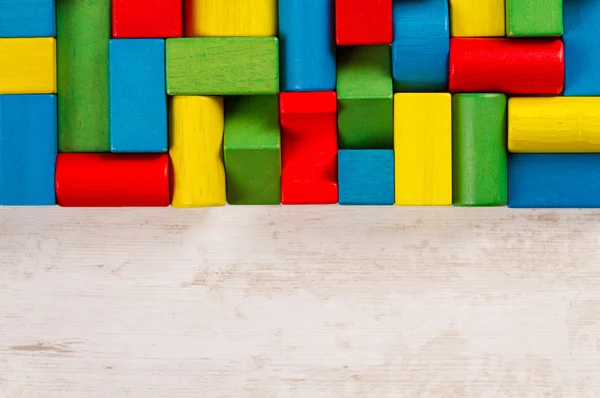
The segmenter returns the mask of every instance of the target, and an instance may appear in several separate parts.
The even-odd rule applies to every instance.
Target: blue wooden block
[[[339,205],[394,205],[394,150],[338,150],[338,171]]]
[[[0,205],[17,206],[27,205],[34,206],[56,205],[54,182],[55,166],[57,151],[57,108],[56,95],[45,95],[0,95]]]
[[[563,0],[563,17],[564,33],[563,37],[565,52],[565,84],[564,95],[571,96],[600,95],[600,51],[598,44],[600,40],[600,1],[594,0]]]
[[[336,83],[336,64],[333,19],[333,0],[278,0],[281,77],[281,91],[334,91]]]
[[[0,0],[0,37],[4,38],[29,37],[56,37],[56,21],[55,0]]]
[[[109,44],[110,127],[111,151],[120,153],[135,152],[164,152],[168,150],[167,104],[165,84],[165,41],[161,39],[112,39]]]
[[[444,91],[447,84],[449,47],[450,39],[448,5],[447,0],[418,0],[402,1],[394,0],[393,7],[394,40],[392,44],[392,64],[395,92],[421,92]]]
[[[508,207],[516,208],[595,208],[600,207],[600,154],[510,154],[509,159],[509,191]]]

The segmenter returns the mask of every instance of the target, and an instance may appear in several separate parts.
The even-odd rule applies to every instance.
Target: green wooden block
[[[237,37],[235,38],[180,38],[168,39],[166,45],[166,59],[167,93],[171,95],[238,95],[275,94],[279,92],[279,62],[278,39],[274,37]]]
[[[391,68],[390,50],[389,46],[362,46],[360,47],[338,47],[337,87],[339,111],[338,116],[338,131],[339,145],[341,149],[393,149],[393,88]]]
[[[110,152],[109,115],[108,45],[111,33],[111,0],[57,0],[57,69],[58,91],[58,132],[59,152]]]
[[[259,204],[264,205],[281,203],[281,149],[278,100],[278,96],[245,96],[227,98],[225,106],[224,151],[224,157],[226,172],[227,194],[227,200],[229,204]]]
[[[559,36],[563,34],[563,0],[506,0],[506,28],[507,36],[512,37],[535,36]]]
[[[507,148],[506,139],[507,129],[506,125],[507,103],[506,95],[501,94],[459,94],[453,96],[453,204],[459,206],[503,206],[507,204]]]

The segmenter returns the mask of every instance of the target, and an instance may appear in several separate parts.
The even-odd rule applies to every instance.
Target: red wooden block
[[[450,69],[449,84],[451,92],[498,92],[508,94],[561,94],[564,84],[564,49],[562,41],[558,39],[547,40],[539,39],[489,39],[467,38],[452,38],[450,48]]]
[[[160,38],[181,37],[183,28],[182,0],[112,0],[112,34],[114,38]]]
[[[169,179],[169,158],[167,154],[102,154],[80,153],[62,153],[57,156],[55,184],[58,205],[65,207],[129,207],[168,206],[170,202]]]
[[[392,17],[392,0],[336,0],[336,41],[339,46],[349,45],[381,45],[390,44],[393,38]]]
[[[333,204],[338,202],[337,173],[337,97],[335,92],[288,92],[280,94],[280,120],[282,131],[282,204]]]

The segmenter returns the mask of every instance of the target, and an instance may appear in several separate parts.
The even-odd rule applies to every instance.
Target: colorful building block
[[[224,120],[223,98],[219,97],[195,96],[177,96],[171,98],[170,117],[170,154],[172,165],[172,206],[181,208],[186,207],[198,207],[223,206],[226,202],[226,183],[224,166],[222,156]]]
[[[166,152],[168,148],[167,119],[167,102],[165,88],[165,43],[163,39],[114,39],[109,42],[110,52],[109,56],[110,98],[110,136],[112,152]]]
[[[280,94],[280,117],[282,144],[282,204],[333,204],[338,202],[337,168],[337,101],[335,92],[312,92],[308,93],[289,92]]]
[[[55,0],[0,0],[0,37],[5,38],[56,37],[56,17]]]
[[[508,147],[511,152],[520,153],[581,153],[600,152],[600,97],[531,97],[527,98],[511,98],[509,102],[508,125]]]
[[[256,0],[250,1],[228,0],[185,0],[185,36],[192,37],[238,37],[242,36],[249,37],[276,36],[277,32],[277,0]]]
[[[0,205],[29,205],[33,206],[56,205],[54,186],[55,164],[57,149],[56,135],[57,135],[56,95],[0,95]]]
[[[111,154],[89,153],[62,153],[57,156],[55,186],[58,205],[64,207],[161,207],[168,206],[170,201],[169,186],[169,158],[167,154]]]
[[[57,2],[58,66],[58,128],[59,152],[110,152],[109,125],[109,92],[108,61],[110,30],[110,0],[61,0]]]
[[[403,93],[395,95],[394,101],[395,117],[396,122],[394,128],[395,174],[395,205],[412,206],[450,205],[452,201],[452,132],[451,95],[446,93]]]
[[[279,121],[279,105],[277,96],[228,97],[225,105],[224,153],[227,187],[227,203],[232,204],[272,205],[281,203],[281,147]]]
[[[11,38],[7,39],[0,39],[0,94],[51,94],[57,92],[56,63],[56,40],[52,38]]]
[[[452,37],[496,37],[505,35],[505,0],[450,0],[451,30]]]
[[[338,135],[340,148],[351,149],[393,149],[393,88],[391,75],[390,52],[389,46],[362,46],[339,48],[338,53],[337,91],[338,97]]]
[[[514,208],[596,208],[600,207],[600,154],[510,154],[509,159],[509,197],[508,206]]]
[[[561,36],[563,32],[563,0],[506,0],[506,30],[507,36],[512,37],[535,36],[535,37],[546,36]]]
[[[336,79],[336,60],[332,21],[333,0],[279,0],[279,35],[281,42],[280,50],[281,66],[281,91],[335,91]]]
[[[279,92],[278,39],[274,37],[259,37],[257,38],[185,38],[167,39],[166,49],[167,91],[168,95],[242,95],[275,94]]]
[[[501,94],[458,94],[453,97],[452,105],[453,137],[453,204],[459,206],[505,206],[507,202],[507,170],[506,125],[507,103],[506,95]]]
[[[339,150],[338,155],[338,167],[339,205],[394,205],[394,150]]]
[[[112,34],[113,38],[162,38],[181,37],[183,33],[183,25],[182,0],[112,0]]]
[[[450,59],[450,91],[454,93],[463,92],[497,92],[507,94],[558,94],[562,92],[564,84],[564,53],[562,40],[504,39],[454,38],[451,40]]]
[[[392,41],[392,0],[336,0],[336,43],[340,46],[373,45],[379,45],[390,44]]]

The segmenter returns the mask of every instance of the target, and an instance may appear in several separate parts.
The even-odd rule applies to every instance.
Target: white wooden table
[[[0,398],[191,397],[363,397],[384,398],[417,397],[600,397],[600,211],[564,211],[446,208],[229,207],[197,210],[151,209],[0,209]]]

